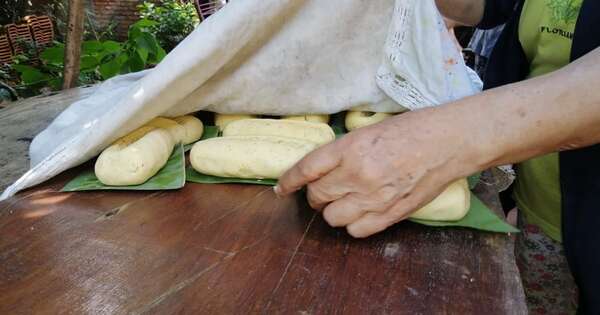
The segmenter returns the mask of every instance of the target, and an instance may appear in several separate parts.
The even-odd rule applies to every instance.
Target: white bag
[[[203,110],[225,113],[283,114],[334,113],[353,108],[382,112],[399,112],[405,107],[412,109],[444,103],[477,92],[477,86],[468,80],[468,71],[458,51],[453,47],[433,0],[265,0],[235,0],[205,21],[153,69],[116,77],[105,82],[88,98],[74,103],[56,118],[49,127],[36,137],[30,147],[31,169],[3,193],[0,200],[10,197],[20,190],[40,183],[68,169],[88,161],[115,140],[157,116],[175,116]],[[447,65],[448,56],[457,62]]]

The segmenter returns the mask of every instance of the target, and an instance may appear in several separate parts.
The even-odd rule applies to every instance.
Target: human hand
[[[366,237],[381,231],[405,218],[440,194],[449,183],[476,171],[465,153],[467,139],[460,126],[456,126],[455,120],[449,115],[436,115],[435,108],[407,113],[387,119],[381,123],[351,132],[338,141],[322,147],[308,155],[280,178],[275,190],[280,195],[290,194],[306,185],[308,202],[314,209],[321,210],[326,221],[333,227],[345,226],[349,234],[355,237]]]

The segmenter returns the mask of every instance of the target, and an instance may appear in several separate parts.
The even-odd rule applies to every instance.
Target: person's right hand
[[[280,178],[275,190],[280,195],[286,195],[298,190],[306,185],[309,204],[317,210],[323,210],[323,216],[330,225],[336,227],[345,226],[350,234],[356,237],[365,237],[383,230],[393,224],[402,220],[440,194],[449,183],[459,178],[468,176],[477,169],[469,159],[469,137],[451,116],[446,115],[437,108],[406,113],[389,119],[381,123],[353,131],[334,143],[322,147],[307,156]]]

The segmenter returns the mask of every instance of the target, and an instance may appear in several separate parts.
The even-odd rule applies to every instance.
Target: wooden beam
[[[76,86],[78,81],[79,73],[81,49],[81,45],[84,27],[84,0],[69,0],[68,28],[67,31],[66,43],[64,59],[65,63],[64,70],[64,76],[63,89],[71,88]]]

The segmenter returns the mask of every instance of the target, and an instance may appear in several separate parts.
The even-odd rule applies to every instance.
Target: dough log
[[[470,208],[470,193],[467,179],[461,179],[449,185],[441,194],[428,204],[410,216],[411,218],[434,221],[456,221],[462,219],[468,212]]]
[[[153,176],[165,165],[169,158],[174,147],[174,143],[172,137],[168,131],[156,127],[144,126],[117,141],[102,152],[95,163],[95,173],[98,179],[105,185],[116,186],[138,185],[143,183]]]
[[[175,144],[183,142],[186,136],[186,132],[185,127],[179,124],[174,120],[162,117],[157,117],[150,121],[144,126],[149,126],[163,129],[169,132],[172,137]]]
[[[309,114],[307,115],[296,115],[286,116],[282,117],[282,119],[287,120],[293,120],[304,121],[321,123],[325,123],[325,124],[329,123],[330,117],[329,115],[323,115]]]
[[[249,119],[257,118],[257,116],[256,115],[244,114],[221,114],[215,113],[215,126],[217,126],[221,132],[222,131],[223,131],[226,126],[230,123],[238,120]]]
[[[195,117],[190,115],[182,116],[173,118],[174,121],[179,124],[185,128],[185,135],[183,139],[183,144],[186,145],[195,142],[201,138],[203,133],[204,128],[203,124],[201,120]]]
[[[345,118],[345,125],[347,130],[350,131],[380,122],[387,118],[393,116],[393,114],[387,113],[381,113],[358,111],[348,111]]]
[[[227,125],[223,132],[223,137],[236,136],[279,136],[299,139],[314,142],[320,145],[335,141],[335,134],[333,130],[329,125],[322,123],[316,123],[303,121],[268,119],[247,119],[233,122]]]
[[[292,138],[271,136],[228,136],[203,140],[195,143],[190,153],[190,161],[193,168],[197,171],[204,174],[223,177],[258,179],[277,179],[307,154],[317,148],[317,143]]]

